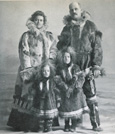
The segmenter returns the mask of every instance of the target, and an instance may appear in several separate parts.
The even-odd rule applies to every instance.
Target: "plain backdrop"
[[[37,10],[41,10],[46,14],[48,21],[48,26],[49,24],[48,30],[54,33],[56,37],[59,35],[62,30],[63,26],[64,28],[63,19],[64,15],[65,15],[69,14],[69,10],[68,5],[74,0],[39,0],[35,1],[33,0],[29,1],[25,0],[27,1],[0,1],[0,73],[2,74],[17,73],[17,69],[19,65],[18,50],[18,46],[19,40],[23,32],[24,32],[28,30],[25,24],[26,24],[27,19]],[[103,49],[104,56],[102,65],[106,70],[107,74],[114,74],[115,72],[115,20],[115,0],[78,0],[78,1],[81,5],[82,9],[88,11],[91,15],[91,20],[94,21],[100,31],[102,31],[103,35],[102,45]]]

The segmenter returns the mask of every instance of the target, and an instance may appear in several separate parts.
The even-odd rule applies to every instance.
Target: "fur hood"
[[[85,21],[90,20],[90,13],[89,13],[86,11],[82,11],[80,21],[78,22],[82,23],[87,22]],[[65,17],[64,15],[63,22],[65,25],[71,25],[76,23],[74,20],[73,21],[70,15],[66,15]],[[75,24],[77,25],[79,24]]]
[[[43,68],[48,65],[50,68],[50,78],[53,78],[54,77],[56,73],[56,69],[55,65],[51,59],[45,59],[47,60],[43,60],[42,63],[35,69],[37,70],[36,73],[35,79],[36,81],[40,81],[40,80],[44,79],[42,74],[43,72]]]
[[[65,65],[63,60],[64,58],[64,53],[66,52],[70,54],[71,58],[71,63],[75,63],[76,55],[76,53],[73,47],[70,46],[68,47],[65,46],[64,48],[59,51],[58,50],[57,59],[58,67],[60,68],[64,68]]]
[[[37,35],[41,34],[39,33],[42,32],[46,31],[47,27],[48,27],[46,23],[41,29],[37,29],[37,28],[34,22],[30,20],[32,19],[29,18],[26,23],[26,25],[30,32],[36,34]]]

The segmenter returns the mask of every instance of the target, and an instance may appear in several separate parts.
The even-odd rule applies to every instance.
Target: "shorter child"
[[[55,74],[55,69],[53,65],[52,65],[50,61],[46,60],[48,61],[44,61],[39,69],[39,73],[38,71],[37,74],[36,80],[34,86],[35,94],[34,101],[33,106],[34,104],[34,108],[38,109],[39,113],[38,111],[39,121],[39,131],[43,131],[47,132],[52,130],[52,125],[54,117],[56,117],[58,113],[58,111],[56,107],[56,91],[55,84],[53,78],[53,77]]]
[[[61,101],[59,109],[59,113],[60,117],[64,118],[65,120],[65,126],[64,131],[69,132],[67,131],[71,131],[73,132],[76,130],[77,120],[80,119],[83,112],[85,110],[89,107],[86,106],[86,104],[82,89],[82,86],[84,82],[84,77],[83,73],[81,73],[79,68],[78,65],[74,64],[74,61],[75,53],[72,47],[67,47],[69,48],[64,48],[59,54],[59,65],[60,69],[58,68],[57,67],[58,73],[58,74],[55,78],[56,86],[59,88],[61,97]],[[71,122],[71,127],[70,125]]]

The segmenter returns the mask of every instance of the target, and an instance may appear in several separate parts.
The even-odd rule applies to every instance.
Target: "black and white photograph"
[[[70,134],[74,133],[81,134],[115,134],[115,55],[115,0],[19,0],[4,0],[0,2],[0,78],[0,134],[38,134],[48,133],[53,134]]]

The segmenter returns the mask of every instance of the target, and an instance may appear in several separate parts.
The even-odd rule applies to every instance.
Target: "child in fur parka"
[[[72,132],[76,130],[76,126],[77,120],[78,119],[80,118],[84,110],[88,109],[87,108],[85,100],[82,89],[82,86],[84,82],[84,76],[82,72],[80,72],[79,66],[75,64],[74,63],[74,59],[75,53],[72,47],[66,47],[68,48],[64,48],[61,52],[60,50],[58,57],[59,62],[59,66],[57,67],[58,73],[58,74],[55,78],[56,85],[60,91],[61,101],[59,109],[59,113],[60,117],[64,118],[65,120],[65,126],[64,131],[69,132],[67,131],[72,131]],[[70,121],[72,125],[70,127]]]
[[[46,132],[52,131],[52,126],[54,117],[56,117],[58,113],[57,107],[56,104],[56,96],[57,90],[53,78],[55,74],[55,68],[51,61],[48,60],[43,62],[38,70],[35,83],[33,86],[33,90],[35,95],[34,96],[33,107],[39,111],[39,112],[34,116],[39,117],[39,131]]]

